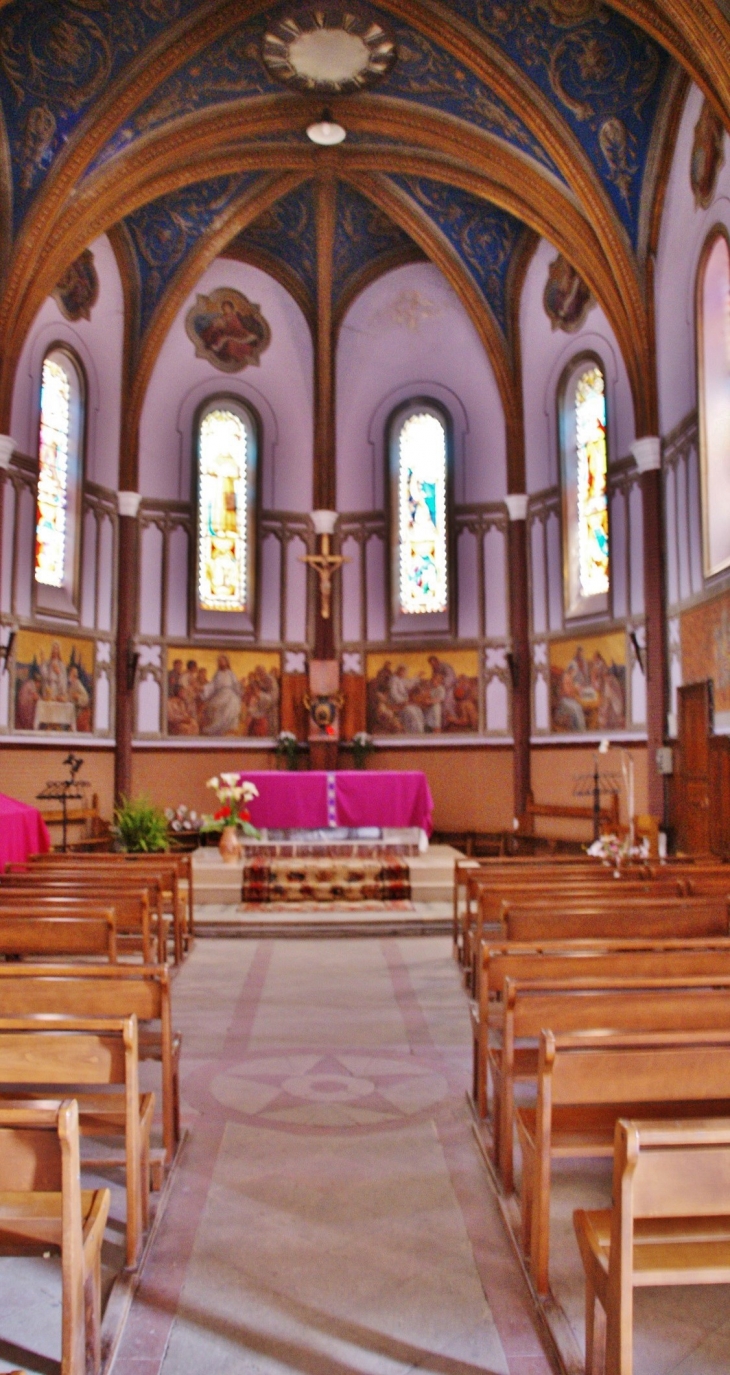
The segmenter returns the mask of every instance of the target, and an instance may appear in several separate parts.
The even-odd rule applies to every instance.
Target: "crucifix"
[[[320,614],[323,620],[329,620],[331,616],[332,579],[335,572],[346,562],[351,561],[348,557],[331,553],[331,543],[330,543],[336,517],[336,513],[332,512],[317,511],[312,513],[316,532],[320,540],[320,548],[318,553],[300,556],[301,561],[313,568],[319,576]],[[326,515],[327,521],[322,520]]]
[[[332,622],[332,591],[334,574],[350,559],[332,552],[332,540],[338,513],[328,510],[317,510],[311,513],[318,544],[317,553],[300,556],[302,561],[316,572],[318,579],[318,594],[315,628],[314,654],[309,663],[309,690],[306,701],[309,717],[310,757],[314,768],[332,770],[337,767],[340,714],[343,701],[340,691],[340,670],[335,650],[334,629]]]

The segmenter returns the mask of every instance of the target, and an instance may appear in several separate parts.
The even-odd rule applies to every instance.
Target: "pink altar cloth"
[[[263,829],[318,829],[337,826],[354,828],[368,826],[395,828],[418,827],[431,835],[433,802],[424,773],[369,770],[332,772],[244,771],[240,776],[256,785],[260,793],[249,805],[252,824]]]
[[[5,794],[0,794],[0,873],[4,872],[6,865],[11,862],[22,862],[32,853],[46,853],[52,848],[49,833],[38,809],[15,800]]]

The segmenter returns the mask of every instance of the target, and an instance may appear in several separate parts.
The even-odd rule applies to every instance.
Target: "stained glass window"
[[[698,277],[697,305],[698,317],[700,443],[704,572],[706,577],[711,577],[730,566],[730,245],[724,232],[716,230],[706,244]]]
[[[66,581],[67,553],[67,513],[69,489],[69,472],[72,388],[70,373],[57,356],[47,356],[43,362],[41,394],[38,491],[37,496],[35,571],[36,582],[61,589]]]
[[[240,612],[246,609],[248,598],[248,547],[249,431],[243,417],[231,408],[220,405],[206,411],[199,428],[199,528],[198,593],[199,607],[204,610]]]
[[[408,416],[402,424],[398,436],[398,508],[400,611],[406,614],[444,612],[447,608],[447,531],[446,508],[447,460],[445,425],[432,412],[420,411]]]
[[[609,543],[607,481],[608,462],[606,436],[606,409],[604,377],[600,368],[592,364],[578,379],[575,394],[576,449],[577,455],[579,581],[581,596],[586,597],[607,594],[609,587]]]

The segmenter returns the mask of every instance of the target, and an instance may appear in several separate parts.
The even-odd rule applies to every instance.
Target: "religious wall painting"
[[[92,251],[86,248],[67,268],[53,290],[52,294],[65,318],[73,323],[81,319],[90,320],[92,309],[98,300],[99,282]]]
[[[167,734],[173,736],[198,737],[236,737],[273,738],[278,734],[280,711],[280,653],[257,650],[219,650],[187,646],[168,647],[167,670]]]
[[[549,651],[552,730],[558,732],[619,731],[627,728],[626,677],[626,645],[624,632],[598,634],[551,641]]]
[[[717,712],[730,712],[730,592],[702,603],[682,613],[680,619],[681,635],[682,681],[686,684],[712,679],[714,686],[714,705]]]
[[[549,266],[548,275],[543,298],[544,307],[553,330],[560,329],[567,333],[575,332],[582,326],[589,311],[595,303],[592,293],[575,269],[560,253]]]
[[[724,162],[724,124],[708,101],[705,100],[694,130],[690,167],[690,181],[696,208],[708,209],[714,195],[719,171]]]
[[[15,641],[15,682],[14,719],[15,729],[21,731],[66,731],[76,733],[91,733],[93,728],[94,666],[94,641],[28,630],[20,630]]]
[[[395,650],[367,655],[367,730],[374,735],[417,737],[422,736],[476,734],[479,729],[479,685],[478,654],[476,650],[404,651]]]
[[[240,291],[226,287],[217,289],[206,295],[198,295],[194,304],[187,313],[185,324],[187,333],[195,347],[196,356],[207,359],[217,369],[226,373],[236,373],[251,365],[259,366],[261,355],[271,342],[271,330],[258,305],[250,302]]]

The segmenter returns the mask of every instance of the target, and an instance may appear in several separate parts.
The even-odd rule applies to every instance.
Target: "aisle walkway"
[[[445,938],[276,942],[201,940],[174,985],[175,1022],[183,1031],[183,1093],[189,1136],[176,1176],[172,1196],[131,1313],[112,1375],[281,1375],[285,1372],[341,1375],[394,1375],[414,1369],[457,1375],[549,1375],[522,1284],[474,1146],[465,1098],[470,1052],[467,1010]]]

